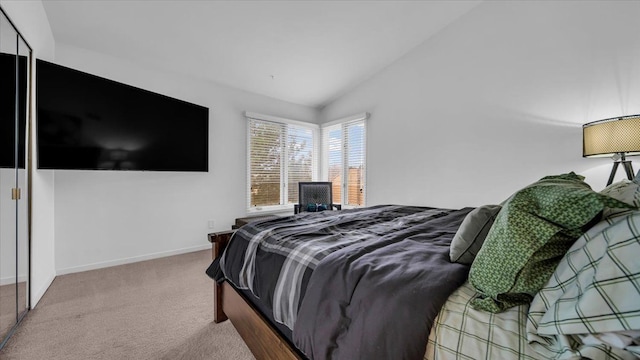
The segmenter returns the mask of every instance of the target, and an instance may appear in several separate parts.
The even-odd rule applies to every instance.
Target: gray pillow
[[[450,246],[450,260],[454,262],[471,265],[481,247],[496,217],[502,207],[501,205],[485,205],[472,210],[465,218],[454,236]]]
[[[611,184],[601,191],[600,193],[621,201],[625,203],[634,205],[636,208],[640,207],[640,177],[637,176],[633,181],[630,181],[625,179],[619,182]],[[603,210],[603,218],[607,218],[628,215],[632,210],[620,208],[613,208],[605,207]]]

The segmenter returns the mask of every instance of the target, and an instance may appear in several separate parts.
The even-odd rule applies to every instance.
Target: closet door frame
[[[15,83],[14,111],[15,131],[18,136],[15,136],[16,144],[14,149],[16,153],[14,158],[15,164],[15,180],[11,186],[12,196],[18,188],[16,195],[21,193],[15,201],[16,220],[15,225],[15,267],[16,307],[15,311],[16,321],[6,334],[0,334],[0,349],[4,346],[16,330],[31,308],[31,270],[32,266],[31,259],[32,213],[32,149],[33,97],[34,87],[33,73],[34,61],[32,48],[4,10],[0,6],[0,11],[2,15],[2,21],[6,20],[15,33]],[[25,296],[22,300],[18,293],[18,283],[21,276],[26,276]],[[20,159],[20,155],[24,156],[24,178],[20,181]],[[24,135],[20,134],[19,118],[24,111]],[[25,74],[26,82],[25,91],[21,91],[20,83],[22,70]],[[26,53],[25,70],[21,69],[22,63],[20,59],[22,52]],[[21,248],[20,239],[24,239],[26,244],[22,245],[25,255],[21,254],[19,249]],[[26,274],[22,275],[20,271],[21,263],[26,261],[24,268]],[[19,217],[22,213],[26,215],[24,222],[20,221]],[[23,108],[20,108],[21,96],[25,99]],[[23,152],[19,151],[20,145],[24,146]],[[20,211],[20,206],[26,206],[25,210]],[[24,136],[22,145],[19,136]],[[19,306],[19,301],[23,301],[26,303]],[[26,196],[24,203],[19,202]],[[2,191],[9,191],[3,187]],[[24,237],[19,234],[25,233]]]

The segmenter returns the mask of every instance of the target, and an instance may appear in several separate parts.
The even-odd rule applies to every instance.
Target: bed
[[[471,244],[463,249],[472,261],[453,261],[452,249],[484,207],[455,209],[392,205],[383,205],[357,209],[308,213],[249,223],[236,231],[211,234],[213,261],[206,273],[214,279],[214,321],[219,322],[229,318],[254,354],[259,359],[499,359],[580,358],[586,354],[595,359],[637,359],[640,324],[640,271],[637,259],[640,254],[640,212],[633,209],[640,192],[627,189],[637,183],[628,183],[616,194],[595,193],[576,175],[571,173],[544,178],[516,193],[489,215],[490,220],[475,226]],[[554,207],[552,226],[567,225],[533,252],[538,261],[531,269],[530,258],[517,273],[541,274],[545,280],[534,293],[530,279],[509,285],[518,292],[493,294],[496,285],[478,280],[490,267],[482,265],[482,259],[492,255],[492,247],[500,247],[500,237],[513,239],[515,232],[500,233],[500,225],[516,223],[526,228],[521,221],[549,217],[540,207],[547,199],[535,199],[537,206],[522,205],[541,189],[557,197],[557,184],[570,189],[569,204],[580,206],[583,224],[576,228],[577,220]],[[576,327],[576,312],[571,313],[572,302],[593,302],[598,291],[588,291],[594,283],[620,295],[603,301],[617,309],[603,314],[591,314],[591,319]],[[635,254],[623,261],[625,265],[612,272],[607,250],[621,248],[623,241],[626,247],[623,254]],[[600,242],[591,252],[599,257],[585,256],[585,248]],[[625,280],[611,283],[612,276]],[[604,216],[602,211],[619,209]],[[589,198],[587,205],[575,204]],[[560,203],[555,197],[551,207]],[[525,217],[520,211],[527,208]]]

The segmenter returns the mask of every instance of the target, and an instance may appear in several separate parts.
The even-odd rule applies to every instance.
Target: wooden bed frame
[[[305,358],[248,300],[226,281],[221,284],[214,282],[214,322],[219,323],[229,319],[254,355],[259,360],[263,359],[276,360],[301,360]],[[235,231],[209,233],[208,238],[212,245],[212,259],[218,258],[223,252]]]

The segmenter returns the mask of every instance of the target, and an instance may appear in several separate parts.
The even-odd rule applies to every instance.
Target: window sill
[[[291,205],[270,206],[254,207],[247,209],[247,215],[292,215],[294,211],[293,208],[293,204],[289,204]]]
[[[247,209],[247,216],[256,215],[294,215],[294,207],[293,203],[288,205],[270,206],[254,207]],[[352,209],[364,207],[367,205],[342,205],[342,210]]]

